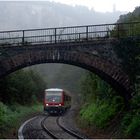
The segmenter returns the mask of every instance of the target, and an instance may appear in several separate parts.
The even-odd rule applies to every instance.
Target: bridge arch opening
[[[62,49],[62,51],[54,50],[56,51],[48,50],[46,51],[36,51],[27,53],[17,54],[12,57],[13,58],[8,58],[2,61],[1,62],[1,72],[0,76],[4,76],[19,69],[33,65],[45,63],[60,63],[72,65],[80,67],[90,71],[97,75],[102,79],[111,85],[120,95],[124,97],[124,99],[128,101],[131,97],[131,89],[128,88],[130,84],[127,75],[120,69],[116,66],[111,63],[96,56],[90,54],[73,51],[74,52],[65,51],[65,53]]]

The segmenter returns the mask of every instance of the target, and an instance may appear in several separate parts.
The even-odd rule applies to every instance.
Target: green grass
[[[4,105],[1,101],[0,103],[0,138],[7,138],[7,133],[9,134],[13,133],[11,132],[14,128],[16,130],[20,125],[20,124],[23,119],[24,118],[31,114],[41,112],[43,109],[42,105],[38,104],[37,104],[33,106],[22,106],[18,104],[13,105],[9,106]]]

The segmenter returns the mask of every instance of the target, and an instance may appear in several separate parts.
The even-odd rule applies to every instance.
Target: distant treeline
[[[64,4],[54,2],[44,1],[30,1],[32,2],[26,1],[0,1],[0,30],[8,30],[19,29],[38,28],[57,27],[62,26],[66,26],[90,24],[115,23],[114,22],[116,21],[120,14],[125,13],[123,12],[118,11],[112,12],[106,12],[104,13],[98,12],[93,9],[89,10],[88,7],[82,6],[72,6]]]

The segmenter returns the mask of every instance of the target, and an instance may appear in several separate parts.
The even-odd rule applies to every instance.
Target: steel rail
[[[41,122],[41,125],[45,132],[54,139],[60,139],[54,135],[45,125],[45,123],[44,123],[49,116],[48,114]]]
[[[77,134],[73,131],[67,128],[60,124],[60,117],[58,117],[56,121],[58,126],[66,132],[75,137],[78,139],[85,139],[85,138]]]
[[[24,139],[23,130],[23,129],[25,126],[26,125],[31,121],[37,118],[39,116],[34,116],[36,117],[30,118],[30,119],[25,121],[20,127],[18,130],[18,138],[19,140],[23,140]]]

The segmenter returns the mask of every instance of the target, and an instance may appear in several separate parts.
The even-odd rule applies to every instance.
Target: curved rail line
[[[48,135],[52,137],[54,139],[60,139],[54,135],[45,125],[45,123],[44,123],[49,116],[48,114],[45,118],[45,120],[44,118],[41,122],[41,125],[44,130],[45,131],[46,131]]]
[[[60,124],[60,119],[59,121],[60,117],[58,117],[56,121],[57,125],[64,131],[72,136],[73,136],[78,139],[85,139],[85,138],[77,134],[71,130],[65,127]],[[46,131],[48,135],[49,135],[54,139],[61,139],[59,138],[51,131],[45,126],[45,123],[44,123],[49,116],[46,116],[46,117],[41,123],[42,128]]]
[[[77,139],[85,139],[85,138],[77,134],[73,131],[63,126],[60,122],[60,115],[58,118],[57,116],[56,123],[60,129],[72,136],[76,138]],[[53,139],[60,139],[60,137],[56,136],[57,135],[53,133],[55,132],[50,131],[48,126],[48,129],[45,124],[45,121],[49,118],[47,117],[51,117],[47,114],[43,120],[42,118],[41,125],[41,126],[46,133]],[[22,130],[23,132],[23,129],[25,126],[26,125],[31,121],[37,118],[39,116],[36,116],[24,122],[21,126],[18,131],[18,139],[23,139],[21,140],[25,139]]]
[[[20,127],[18,131],[18,138],[19,140],[23,140],[24,138],[23,133],[23,129],[26,124],[33,120],[37,118],[39,116],[36,116],[24,122]]]
[[[78,139],[85,139],[85,138],[77,134],[71,130],[67,128],[60,124],[60,117],[58,117],[56,121],[58,126],[66,132],[75,137]]]

